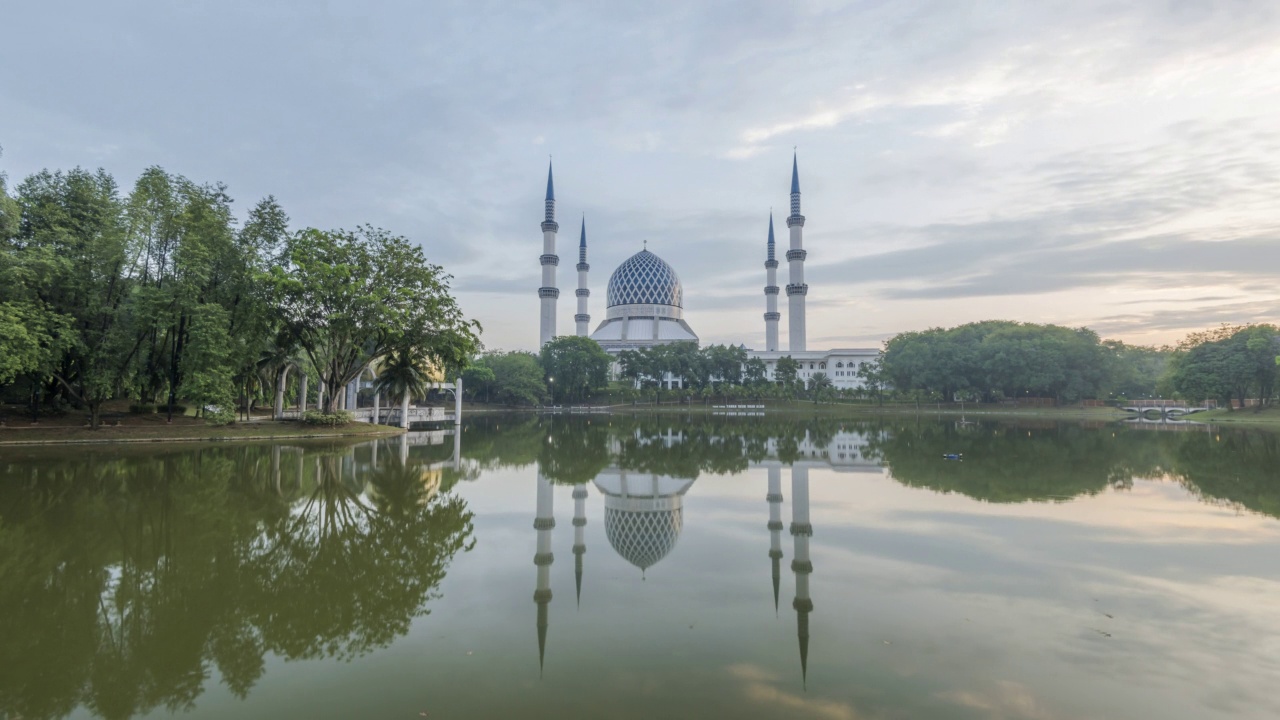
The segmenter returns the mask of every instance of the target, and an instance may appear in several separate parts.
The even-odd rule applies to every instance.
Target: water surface
[[[1117,425],[960,423],[953,420],[785,421],[768,418],[525,417],[477,418],[459,434],[418,434],[373,444],[318,443],[0,450],[0,718],[106,717],[387,718],[549,717],[936,718],[1272,718],[1280,714],[1274,683],[1280,678],[1280,477],[1280,437],[1266,432],[1189,428],[1172,433]]]

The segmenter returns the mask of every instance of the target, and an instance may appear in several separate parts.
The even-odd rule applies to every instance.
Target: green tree
[[[387,355],[379,366],[374,388],[376,393],[384,393],[400,400],[402,421],[407,418],[409,402],[415,397],[421,398],[426,396],[431,384],[431,369],[427,360],[410,348],[397,348]]]
[[[811,394],[815,405],[822,400],[828,398],[834,391],[834,384],[830,377],[823,372],[817,372],[809,379],[808,388]]]
[[[553,401],[578,402],[607,387],[612,359],[595,341],[585,337],[573,336],[561,336],[545,344],[541,350],[540,361],[548,382]]]
[[[55,380],[69,398],[89,410],[91,427],[99,427],[101,405],[115,394],[130,358],[125,305],[131,287],[122,272],[126,257],[125,235],[116,183],[104,170],[93,173],[78,169],[65,173],[41,172],[26,179],[17,189],[23,216],[17,238],[8,245],[11,263],[17,265],[19,284],[9,292],[21,295],[20,302],[56,317],[41,325],[67,329],[58,344],[67,351],[48,354],[49,364],[40,373]]]
[[[285,264],[273,267],[270,277],[273,305],[283,324],[317,369],[326,392],[326,411],[331,411],[342,388],[361,373],[367,365],[382,358],[396,348],[410,347],[442,368],[461,369],[477,349],[479,324],[466,320],[449,290],[449,277],[440,266],[428,263],[421,249],[405,239],[371,227],[363,227],[355,232],[307,229],[293,235],[287,243]]]
[[[1251,325],[1247,326],[1228,326],[1187,336],[1169,362],[1169,382],[1179,395],[1193,402],[1213,398],[1229,408],[1235,398],[1243,406],[1252,393],[1268,404],[1275,392],[1277,369],[1273,359],[1280,344],[1280,329],[1270,325]]]
[[[492,381],[485,380],[482,375],[475,375],[479,387],[484,393],[484,401],[512,405],[534,405],[544,401],[548,393],[543,369],[537,356],[527,352],[515,351],[507,352],[496,351],[486,353],[478,358],[472,366],[476,373],[486,373],[492,376]],[[472,387],[468,378],[464,372],[464,388]]]
[[[763,359],[756,357],[746,361],[743,366],[743,384],[751,388],[757,388],[764,384],[767,380],[767,365]]]
[[[775,366],[774,379],[776,383],[790,393],[794,393],[798,383],[798,374],[800,367],[800,363],[789,356],[785,356],[778,359]]]

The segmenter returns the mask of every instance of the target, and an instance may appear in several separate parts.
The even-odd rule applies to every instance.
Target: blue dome
[[[647,250],[643,250],[624,261],[611,275],[607,290],[607,307],[632,304],[649,304],[682,307],[682,285],[676,273],[666,262]]]

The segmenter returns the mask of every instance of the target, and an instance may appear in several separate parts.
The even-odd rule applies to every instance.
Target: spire
[[[580,609],[580,601],[582,584],[583,570],[583,564],[582,553],[575,553],[575,575],[576,597],[577,605]]]
[[[537,629],[539,652],[539,660],[540,678],[544,668],[545,648],[548,624],[547,617],[547,602],[540,602],[538,605],[538,614]]]
[[[585,230],[585,215],[584,213],[582,221],[580,239],[580,251],[585,252],[587,245]]]
[[[767,260],[775,260],[775,238],[772,211],[770,211],[767,247],[768,253]]]
[[[552,203],[555,199],[553,180],[552,165],[549,159],[548,176],[546,194],[545,200]],[[798,190],[794,189],[796,180],[793,180],[793,192],[798,192]]]
[[[777,616],[779,608],[780,572],[780,566],[781,552],[775,554],[771,552],[772,578],[773,597],[775,608],[775,616]]]
[[[802,683],[807,690],[807,660],[809,645],[808,613],[801,611],[799,619],[799,649],[802,668]]]
[[[794,195],[800,193],[800,190],[798,176],[798,166],[796,154],[793,151],[793,172],[790,192]],[[553,199],[549,194],[548,199]]]

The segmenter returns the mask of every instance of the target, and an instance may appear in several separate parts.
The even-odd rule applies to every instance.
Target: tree
[[[464,392],[470,395],[474,401],[483,398],[487,403],[496,384],[497,377],[492,368],[485,364],[482,358],[464,368],[461,376],[464,382]]]
[[[1270,325],[1250,325],[1246,326],[1223,326],[1218,329],[1190,335],[1179,346],[1169,363],[1169,382],[1179,395],[1195,403],[1211,397],[1230,408],[1234,397],[1243,406],[1251,393],[1255,393],[1263,404],[1269,403],[1275,392],[1277,369],[1273,359],[1280,344],[1280,329]]]
[[[17,189],[23,216],[17,237],[8,247],[20,281],[10,292],[21,295],[19,302],[55,316],[42,325],[61,328],[58,344],[67,351],[47,354],[48,365],[40,370],[44,376],[53,378],[68,397],[89,410],[91,427],[99,427],[101,405],[114,395],[131,355],[125,325],[129,285],[121,272],[126,258],[121,206],[114,180],[103,170],[93,173],[78,169],[65,173],[41,172],[26,179]]]
[[[798,382],[798,374],[800,367],[800,363],[789,356],[785,356],[778,359],[775,366],[774,379],[777,384],[790,392],[794,392]]]
[[[884,369],[882,360],[883,352],[876,360],[861,363],[856,370],[856,374],[868,395],[876,400],[877,405],[883,405],[884,391],[888,384],[887,375]]]
[[[425,358],[416,354],[412,348],[398,348],[390,353],[379,367],[377,379],[374,386],[375,392],[385,393],[390,397],[398,397],[401,401],[401,424],[407,428],[408,408],[412,397],[425,397],[430,388],[432,371]]]
[[[595,341],[585,337],[573,336],[562,336],[552,340],[543,346],[540,357],[542,368],[547,378],[553,402],[565,401],[574,402],[584,400],[593,393],[607,387],[612,359]]]
[[[763,359],[756,357],[746,361],[743,366],[743,384],[754,389],[759,387],[767,381],[767,366]]]
[[[808,388],[812,395],[814,405],[832,393],[834,388],[833,380],[823,372],[817,372],[809,379]]]
[[[410,348],[441,368],[459,370],[478,348],[478,323],[466,320],[449,290],[449,277],[439,266],[428,263],[421,249],[385,231],[365,226],[354,232],[307,229],[293,235],[287,243],[285,263],[273,267],[269,277],[274,308],[287,329],[317,369],[326,392],[326,411],[332,411],[342,387],[360,375],[364,368],[397,348]]]
[[[508,405],[533,405],[543,402],[547,396],[547,387],[542,366],[537,356],[527,352],[514,351],[510,352],[494,351],[480,356],[463,374],[464,388],[476,388],[484,392],[484,402],[496,402]]]

